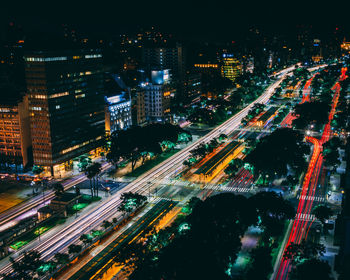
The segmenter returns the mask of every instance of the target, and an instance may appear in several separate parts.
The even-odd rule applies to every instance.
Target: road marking
[[[297,197],[298,199],[309,200],[313,201],[324,202],[325,200],[325,198],[323,197],[318,197],[308,196],[302,195],[304,196],[298,195]]]
[[[295,219],[298,220],[307,221],[311,221],[315,219],[315,215],[311,214],[297,213]]]

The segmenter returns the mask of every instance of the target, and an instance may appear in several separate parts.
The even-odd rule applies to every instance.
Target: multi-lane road
[[[201,143],[207,142],[223,133],[228,135],[240,126],[241,120],[245,117],[252,106],[256,103],[267,103],[274,91],[280,84],[285,76],[294,69],[294,66],[285,70],[279,79],[267,88],[263,94],[256,100],[243,109],[234,116],[214,129],[209,133],[152,169],[147,172],[129,184],[124,188],[83,215],[72,221],[69,225],[62,227],[59,226],[41,237],[41,241],[36,240],[12,256],[15,259],[19,258],[23,250],[35,249],[42,253],[42,257],[46,260],[52,258],[54,254],[63,250],[70,244],[78,240],[81,235],[88,232],[99,225],[105,220],[109,220],[113,217],[122,218],[117,209],[121,201],[119,196],[124,192],[136,192],[147,195],[149,191],[155,188],[159,188],[159,182],[170,178],[179,173],[183,167],[183,161],[189,157],[191,150]],[[0,274],[8,273],[12,270],[8,257],[0,262]],[[70,182],[71,185],[77,184],[78,180],[86,179],[83,177]]]
[[[15,225],[21,220],[27,217],[35,215],[37,209],[49,203],[49,202],[55,195],[53,190],[45,191],[43,195],[38,195],[29,200],[26,201],[11,208],[4,212],[0,213],[0,232]],[[79,184],[87,179],[84,174],[80,174],[71,179],[68,180],[63,183],[62,184],[65,190],[69,189],[73,186]],[[102,171],[104,171],[111,166],[109,163],[104,163],[102,166]]]
[[[331,109],[329,114],[328,121],[324,128],[321,139],[317,139],[313,137],[306,137],[307,141],[313,144],[313,153],[309,163],[308,169],[304,179],[299,200],[296,217],[293,222],[292,228],[285,246],[284,249],[288,247],[292,243],[298,243],[307,238],[310,228],[315,218],[311,214],[312,206],[317,200],[315,196],[323,162],[322,149],[322,145],[330,139],[331,123],[333,119],[338,101],[341,88],[339,83],[337,82],[333,88],[334,92]],[[278,268],[272,278],[282,280],[288,279],[288,275],[291,268],[290,260],[280,259],[280,263]],[[339,79],[340,81],[345,79],[347,69],[343,67],[342,73]]]

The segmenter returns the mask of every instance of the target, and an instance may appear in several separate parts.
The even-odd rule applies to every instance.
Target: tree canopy
[[[253,151],[248,154],[245,160],[254,167],[254,171],[264,176],[269,175],[267,176],[273,177],[276,175],[281,176],[287,174],[288,168],[292,168],[296,171],[302,170],[306,165],[305,155],[309,153],[310,149],[308,145],[303,142],[303,136],[299,133],[289,128],[282,128],[276,130],[269,135],[262,138]]]
[[[300,129],[304,129],[309,125],[314,124],[319,126],[324,124],[327,122],[328,118],[328,113],[330,109],[330,107],[329,103],[318,101],[313,101],[311,102],[307,102],[300,104],[295,105],[294,113],[293,113],[296,117],[297,118],[293,120],[293,124],[296,128]]]
[[[109,160],[117,164],[120,159],[130,160],[132,164],[132,169],[134,169],[136,163],[140,158],[144,157],[150,153],[157,154],[161,154],[163,146],[161,142],[168,141],[174,143],[178,142],[178,136],[183,133],[188,133],[178,126],[170,124],[160,124],[156,123],[141,127],[132,127],[126,130],[118,131],[112,134],[110,150],[107,156]]]
[[[135,193],[130,192],[126,192],[121,195],[121,199],[122,201],[119,207],[118,206],[118,210],[124,212],[129,213],[143,204],[147,199],[145,196]]]
[[[329,265],[326,261],[324,261],[317,259],[311,259],[303,262],[297,265],[296,268],[291,271],[291,279],[294,280],[308,280],[312,279],[323,280],[332,280],[331,273],[331,269]]]
[[[139,260],[135,270],[130,279],[134,280],[167,279],[179,280],[196,279],[231,279],[229,269],[235,263],[237,255],[241,248],[241,238],[249,226],[258,224],[258,211],[254,204],[257,200],[261,205],[264,195],[254,201],[243,196],[230,193],[223,193],[208,198],[204,201],[195,198],[189,205],[193,203],[192,210],[188,216],[158,234],[154,233],[147,241],[147,245],[139,247],[133,251],[132,258]],[[251,266],[264,276],[258,279],[265,279],[271,270],[271,248],[259,249],[251,254],[257,258]],[[283,214],[275,214],[282,219],[288,216]],[[254,272],[251,270],[249,279],[253,279]],[[153,251],[146,252],[152,247]],[[272,209],[269,213],[275,213]],[[211,269],[203,269],[209,267]]]

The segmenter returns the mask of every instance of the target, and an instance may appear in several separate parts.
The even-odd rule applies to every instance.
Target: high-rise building
[[[0,104],[0,159],[3,163],[21,165],[24,167],[31,161],[31,145],[30,128],[28,106],[28,97],[15,96],[14,98],[2,98]]]
[[[25,57],[26,66],[25,70],[28,96],[34,164],[50,168],[51,174],[62,169],[69,169],[72,165],[72,159],[82,154],[90,151],[100,146],[105,131],[104,112],[104,85],[102,61],[102,55],[98,50],[81,51],[39,52],[28,53]]]
[[[170,106],[171,98],[174,97],[176,90],[171,86],[170,81],[170,77],[169,70],[153,70],[151,75],[152,77],[152,83],[147,83],[145,86],[145,113],[147,121],[154,122],[161,122],[170,121]]]
[[[222,56],[221,71],[222,78],[223,77],[227,78],[234,82],[237,77],[242,74],[242,67],[240,63],[232,54],[228,54],[224,53]]]
[[[131,108],[131,100],[129,90],[126,86],[123,81],[119,75],[106,73],[105,84],[105,125],[106,133],[110,134],[118,130],[126,129],[132,125]]]
[[[146,123],[145,102],[145,86],[138,86],[131,89],[131,93],[132,109],[131,108],[132,116],[132,123],[136,125],[142,125]]]
[[[131,102],[128,92],[120,93],[113,96],[105,97],[106,104],[105,107],[105,125],[106,133],[110,134],[116,131],[126,129],[132,125],[131,110]]]
[[[190,98],[197,97],[201,95],[201,74],[199,73],[190,73],[186,75],[187,78],[185,82],[185,89],[188,97]]]
[[[154,69],[170,69],[174,79],[178,80],[182,80],[185,74],[185,55],[184,50],[181,44],[177,43],[175,46],[153,47],[146,47],[143,49],[143,53],[142,57],[145,70],[148,72]]]
[[[312,60],[315,62],[318,62],[323,59],[321,45],[321,40],[319,39],[314,39],[313,42],[311,49]]]

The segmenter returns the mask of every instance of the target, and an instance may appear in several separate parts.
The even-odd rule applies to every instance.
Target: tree
[[[62,265],[66,264],[70,262],[69,255],[64,253],[56,253],[54,257],[54,258],[56,262],[57,263]]]
[[[303,142],[303,136],[294,130],[289,128],[282,128],[276,130],[268,136],[263,137],[254,150],[247,155],[245,161],[253,166],[254,168],[255,175],[262,175],[265,183],[266,178],[269,177],[272,179],[276,176],[281,176],[286,175],[289,168],[292,168],[296,173],[300,173],[306,166],[305,155],[309,153],[310,149],[308,145]]]
[[[259,192],[250,198],[250,203],[256,210],[260,219],[261,226],[265,228],[265,232],[267,237],[274,236],[278,236],[282,233],[283,229],[284,221],[287,219],[292,219],[295,215],[295,210],[290,201],[284,200],[282,196],[274,192]]]
[[[294,126],[299,129],[305,129],[308,125],[313,124],[315,124],[319,126],[325,124],[328,120],[328,113],[330,109],[330,107],[328,103],[326,103],[318,101],[313,101],[311,102],[307,102],[295,105],[294,113],[293,113],[296,118],[293,122],[293,126]]]
[[[60,183],[55,183],[54,185],[53,183],[53,188],[55,192],[55,194],[58,198],[59,197],[63,195],[65,191],[63,185]]]
[[[112,134],[111,139],[111,144],[109,152],[107,156],[108,159],[116,165],[120,159],[130,160],[132,169],[134,169],[138,160],[142,158],[145,159],[149,154],[153,154],[157,155],[162,153],[162,143],[168,142],[175,143],[178,141],[180,135],[184,133],[188,133],[178,126],[170,124],[160,124],[156,123],[141,127],[132,127],[126,130],[118,131]]]
[[[92,161],[91,158],[85,155],[83,155],[79,157],[78,167],[80,171],[84,171],[85,172],[87,167],[91,164]]]
[[[325,220],[329,219],[333,214],[332,208],[331,210],[327,205],[318,205],[313,208],[312,212],[318,220],[322,222],[323,226],[325,224]]]
[[[44,170],[45,169],[41,166],[34,165],[32,169],[32,172],[36,175],[40,175]]]
[[[92,197],[96,195],[97,197],[98,195],[98,182],[96,178],[100,174],[101,170],[101,164],[97,162],[94,162],[94,163],[87,167],[85,173],[90,182],[91,195]]]
[[[325,246],[322,244],[312,242],[303,240],[300,244],[294,243],[293,242],[289,244],[284,253],[283,258],[287,260],[291,260],[294,265],[299,264],[307,260],[313,259],[322,257],[326,250],[325,251]]]
[[[27,251],[29,252],[24,252],[21,259],[19,260],[10,259],[13,271],[14,271],[16,275],[16,279],[26,280],[30,280],[35,279],[36,273],[37,275],[37,270],[43,263],[43,261],[39,258],[41,258],[41,254],[37,251]]]
[[[243,161],[240,159],[233,159],[225,169],[224,172],[231,177],[235,175],[239,169],[243,166]]]
[[[131,213],[134,209],[136,209],[142,205],[146,200],[147,202],[147,197],[139,194],[130,192],[126,192],[121,195],[121,203],[119,207],[118,208],[119,211],[127,213]]]
[[[297,265],[296,268],[291,271],[291,279],[294,280],[308,280],[312,279],[323,280],[332,280],[331,273],[331,269],[328,263],[327,262],[316,259],[311,259],[303,262]]]
[[[200,144],[190,151],[191,155],[195,158],[197,159],[202,158],[206,155],[208,154],[208,152],[207,145],[203,143]]]
[[[188,206],[190,210],[191,212],[197,204],[202,203],[202,200],[197,197],[193,196],[195,197],[192,197],[187,203]]]
[[[327,153],[323,153],[324,162],[325,166],[329,167],[333,170],[341,163],[339,159],[339,154],[338,150],[332,150]]]
[[[86,234],[84,234],[78,239],[83,242],[85,246],[91,243],[92,239],[90,238],[92,237]]]
[[[269,247],[258,247],[254,249],[250,252],[250,256],[251,262],[248,268],[247,274],[246,275],[246,279],[249,280],[255,280],[257,279],[262,280],[269,279],[269,274],[271,273],[272,269],[272,263],[271,248]]]
[[[222,133],[219,135],[219,140],[222,141],[228,138],[228,136],[226,134]]]
[[[81,245],[71,244],[70,246],[69,244],[68,250],[69,254],[76,254],[81,252],[82,248],[82,246]]]
[[[94,181],[94,185],[95,195],[98,196],[99,185],[98,178],[99,174],[100,174],[102,169],[102,165],[100,163],[96,162],[94,163],[93,163],[91,167],[92,167],[94,175],[95,175],[93,179]]]
[[[102,224],[102,227],[105,229],[110,228],[108,227],[112,226],[112,223],[106,220],[104,220]]]

